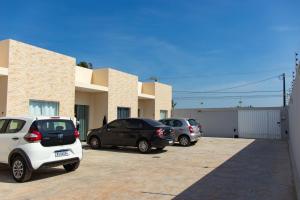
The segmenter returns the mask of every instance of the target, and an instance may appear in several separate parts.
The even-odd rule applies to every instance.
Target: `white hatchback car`
[[[5,117],[0,119],[0,162],[3,163],[9,164],[13,178],[18,182],[24,182],[30,179],[33,171],[45,166],[56,166],[63,165],[63,166],[67,172],[73,171],[77,169],[82,158],[82,147],[79,138],[79,133],[76,129],[73,122],[70,118],[52,117]]]

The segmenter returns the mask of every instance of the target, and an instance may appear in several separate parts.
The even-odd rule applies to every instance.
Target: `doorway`
[[[81,141],[86,141],[88,129],[89,119],[89,106],[87,105],[75,105],[75,113],[78,123],[79,121],[79,126],[80,138]]]

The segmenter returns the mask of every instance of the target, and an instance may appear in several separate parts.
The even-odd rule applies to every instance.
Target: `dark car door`
[[[126,128],[125,128],[123,133],[121,137],[122,137],[122,141],[124,142],[124,146],[136,146],[137,141],[140,137],[145,128],[145,124],[142,120],[138,119],[127,119],[125,120],[126,126]]]
[[[120,137],[124,130],[125,129],[124,120],[116,120],[110,123],[105,126],[103,131],[101,135],[101,140],[102,144],[107,145],[123,145],[123,142],[121,137]]]

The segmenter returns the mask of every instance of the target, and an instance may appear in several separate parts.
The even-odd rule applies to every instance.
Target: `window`
[[[122,107],[118,107],[117,110],[117,119],[125,119],[130,117],[130,108]]]
[[[36,124],[38,128],[38,130],[42,132],[43,133],[53,132],[70,131],[74,131],[75,127],[72,121],[70,120],[40,120],[36,122]]]
[[[1,134],[4,130],[3,131],[5,124],[6,120],[2,119],[0,121],[0,132]]]
[[[25,121],[21,120],[11,119],[13,120],[10,120],[5,132],[6,133],[16,133],[20,131],[23,127],[25,125]]]
[[[172,127],[181,127],[183,125],[181,121],[177,120],[172,120],[170,124]]]
[[[188,119],[189,124],[192,126],[198,126],[199,125],[196,120],[192,119]]]
[[[58,116],[59,114],[59,104],[58,102],[40,101],[34,100],[30,100],[29,104],[30,110],[30,114],[34,116]]]
[[[121,128],[123,125],[123,120],[116,120],[108,124],[108,127],[111,128]]]
[[[166,110],[160,110],[160,119],[166,119],[168,115],[168,111]]]
[[[126,124],[127,128],[138,129],[142,129],[144,127],[144,123],[140,120],[136,119],[128,119],[130,120],[126,120]]]

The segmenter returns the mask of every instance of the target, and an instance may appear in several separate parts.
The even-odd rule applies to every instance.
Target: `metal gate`
[[[244,138],[252,138],[257,139],[261,138],[268,139],[280,139],[281,137],[281,127],[280,123],[281,119],[280,114],[280,110],[239,110],[238,113],[238,127],[239,137]]]

